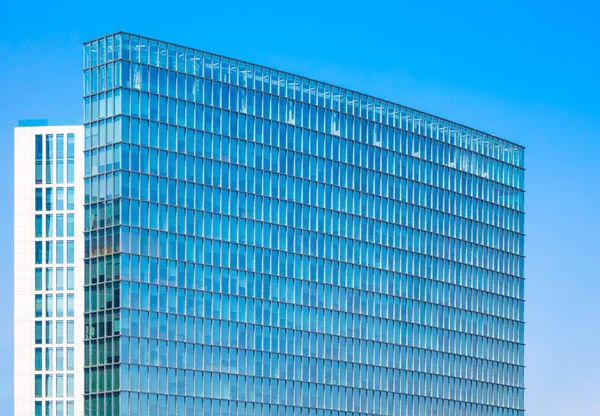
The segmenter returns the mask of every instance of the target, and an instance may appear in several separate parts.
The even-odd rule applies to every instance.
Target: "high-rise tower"
[[[523,148],[503,139],[393,103],[299,76],[178,45],[119,32],[85,44],[85,233],[86,415],[392,415],[523,415]]]
[[[77,416],[83,413],[83,155],[83,126],[48,126],[43,123],[24,123],[14,131],[14,214],[14,416]]]

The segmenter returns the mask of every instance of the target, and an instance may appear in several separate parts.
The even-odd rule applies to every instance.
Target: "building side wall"
[[[14,416],[46,415],[67,416],[81,415],[83,410],[83,276],[83,126],[45,126],[41,127],[19,127],[14,130],[14,386]],[[41,157],[36,177],[37,154]],[[36,247],[41,247],[43,251],[36,256]]]

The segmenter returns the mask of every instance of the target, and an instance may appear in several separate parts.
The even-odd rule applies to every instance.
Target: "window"
[[[42,344],[43,336],[42,334],[43,330],[43,323],[40,321],[36,321],[35,324],[35,343],[38,344]]]
[[[46,183],[51,185],[52,181],[53,159],[54,155],[53,152],[53,135],[49,134],[46,137]]]
[[[68,347],[67,350],[67,371],[71,371],[74,370],[74,348],[72,347]]]
[[[75,154],[74,147],[74,134],[69,133],[71,134],[67,134],[67,183],[74,183],[74,152]]]
[[[46,210],[49,211],[53,210],[53,188],[49,187],[47,188],[46,189]]]
[[[36,135],[35,138],[35,184],[42,184],[43,158],[43,135]]]
[[[56,376],[56,397],[63,397],[64,395],[64,377],[61,373]],[[57,402],[57,406],[58,408],[58,404]]]
[[[56,344],[63,344],[64,340],[64,322],[60,320],[59,320],[57,321],[56,322],[56,331],[55,336]]]
[[[43,296],[41,295],[35,295],[35,317],[42,317],[43,315]]]
[[[56,290],[60,290],[60,291],[64,290],[64,269],[62,268],[56,268]]]
[[[67,210],[74,210],[74,189],[73,187],[69,187],[68,189],[67,187]]]
[[[38,238],[43,237],[43,216],[41,215],[36,215],[35,218],[35,237]]]
[[[56,264],[63,264],[64,262],[64,241],[60,240],[56,242]]]
[[[53,304],[54,303],[53,300],[54,300],[53,295],[49,294],[50,295],[46,295],[46,317],[53,317],[53,309],[54,311]]]
[[[46,290],[52,290],[53,288],[53,269],[51,268],[46,268]]]
[[[42,375],[35,374],[37,375],[33,376],[35,377],[35,397],[38,398],[42,397],[42,383],[43,383],[42,379]],[[41,405],[40,407],[40,412],[41,410]],[[37,405],[36,408],[37,410]]]
[[[63,187],[59,187],[57,188],[56,189],[56,210],[60,211],[64,210],[64,189]]]
[[[43,209],[43,189],[41,188],[36,188],[35,191],[35,210],[38,211],[42,211]]]
[[[67,294],[67,316],[69,317],[73,317],[74,315],[74,294]]]
[[[59,317],[63,317],[64,313],[64,295],[62,294],[57,294],[56,297],[56,316]],[[57,271],[57,277],[58,275],[58,269]],[[58,290],[58,285],[57,288]]]
[[[68,268],[67,269],[67,290],[74,290],[74,268],[70,267]]]
[[[56,157],[57,161],[56,170],[56,183],[63,183],[64,179],[64,134],[57,134],[56,139]]]
[[[49,374],[45,376],[45,388],[46,386],[45,392],[45,396],[48,397],[52,397],[54,396],[53,387],[53,376],[50,374]]]
[[[42,371],[43,369],[43,361],[42,348],[35,348],[35,371]]]
[[[73,344],[74,342],[74,321],[68,321],[67,324],[67,343],[69,344]]]
[[[47,348],[46,351],[46,357],[45,370],[50,371],[54,370],[53,369],[53,348]]]
[[[57,214],[56,217],[56,236],[59,237],[63,237],[64,235],[64,215],[62,214]]]
[[[74,235],[74,214],[67,214],[67,237],[73,237]]]
[[[64,369],[64,350],[62,347],[56,349],[56,370],[59,371],[63,371]]]
[[[43,275],[42,268],[36,268],[35,271],[35,290],[37,291],[41,291],[43,286]]]
[[[67,263],[69,264],[73,264],[74,262],[74,242],[73,240],[69,240],[68,242],[67,240]]]
[[[48,214],[47,216],[46,214],[46,237],[51,237],[54,235],[53,232],[53,216],[52,214]]]
[[[74,395],[74,376],[73,374],[69,374],[68,376],[67,374],[67,397],[73,397]]]
[[[46,264],[52,264],[53,262],[53,242],[51,241],[46,241],[46,247],[45,260]]]
[[[40,241],[36,242],[35,243],[35,264],[43,264],[43,243]]]

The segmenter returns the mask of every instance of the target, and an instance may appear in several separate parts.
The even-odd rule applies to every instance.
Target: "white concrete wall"
[[[65,180],[66,182],[67,146],[67,133],[75,133],[75,212],[75,236],[67,238],[75,241],[75,289],[74,316],[75,336],[74,398],[47,398],[37,400],[61,400],[65,402],[64,416],[67,414],[66,401],[74,400],[76,416],[83,415],[83,339],[84,329],[83,315],[84,301],[83,286],[84,280],[83,255],[84,187],[83,183],[84,165],[83,151],[84,145],[83,126],[45,126],[43,127],[17,127],[14,132],[14,276],[14,416],[27,416],[34,415],[35,401],[34,393],[35,357],[35,252],[35,134],[53,134],[56,148],[56,134],[64,134],[65,158]],[[43,188],[65,186],[65,205],[67,184],[60,185],[43,183],[38,186]],[[46,374],[67,373],[67,371],[57,372],[55,364],[52,371],[41,371],[36,374]],[[49,294],[54,292],[43,290],[37,294]],[[66,367],[66,348],[65,350],[65,369]],[[46,240],[58,240],[54,237]],[[54,391],[57,386],[54,380]],[[43,170],[45,175],[45,164]]]

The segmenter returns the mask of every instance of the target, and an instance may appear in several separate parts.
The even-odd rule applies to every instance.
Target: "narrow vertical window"
[[[53,269],[51,268],[47,268],[46,271],[46,290],[53,290],[53,284],[54,278]]]
[[[67,297],[67,317],[73,317],[74,315],[74,294],[68,294]]]
[[[35,371],[42,371],[43,369],[43,361],[42,348],[35,348]]]
[[[73,264],[74,262],[74,241],[70,240],[67,243],[67,263],[69,264]]]
[[[35,184],[42,184],[43,180],[42,176],[43,176],[43,135],[35,135]]]
[[[46,210],[49,211],[53,210],[53,188],[46,188]]]
[[[74,147],[74,134],[70,133],[67,136],[67,183],[74,184],[74,157],[75,159],[74,152],[75,154]]]
[[[43,295],[35,295],[35,317],[42,317],[43,315]]]
[[[53,264],[53,242],[51,241],[46,241],[46,245],[45,260],[46,264]]]
[[[53,153],[53,134],[47,134],[46,137],[46,183],[49,184],[53,183],[52,180],[54,151]]]
[[[59,371],[63,371],[64,369],[64,349],[62,348],[57,348],[56,351],[56,370]]]
[[[53,219],[53,215],[49,214],[47,215],[46,216],[46,237],[51,237],[54,235],[53,232],[53,226],[54,224]]]
[[[41,291],[43,286],[43,275],[42,268],[36,268],[35,271],[35,290],[37,291]]]
[[[35,397],[37,398],[42,397],[42,375],[37,375],[36,373],[35,378]],[[40,414],[41,412],[41,405],[40,407]],[[37,410],[37,405],[36,408]]]
[[[43,209],[43,189],[41,188],[36,188],[35,191],[35,210],[38,211],[42,211]]]
[[[54,296],[50,294],[51,295],[46,295],[46,300],[45,298],[46,304],[46,317],[53,317],[54,315]],[[50,323],[52,322],[46,322],[48,323],[46,324]]]
[[[67,343],[70,344],[74,344],[74,321],[68,321],[67,324]]]
[[[37,241],[36,243],[35,241],[35,264],[43,264],[43,244],[41,241]]]
[[[63,237],[64,235],[64,215],[62,214],[57,214],[56,217],[56,236],[59,237]]]
[[[56,208],[54,208],[58,211],[60,211],[64,210],[64,188],[60,187],[59,187],[57,188],[56,189]]]
[[[38,238],[43,237],[43,216],[41,215],[36,215],[35,218],[35,237]]]
[[[64,134],[57,134],[56,139],[56,183],[60,184],[64,182]]]
[[[55,263],[58,264],[63,264],[64,262],[64,241],[60,240],[56,242],[56,256]]]
[[[67,364],[66,362],[67,367],[67,371],[71,371],[74,370],[74,349],[73,347],[69,347],[68,349],[67,347]]]
[[[46,361],[45,366],[45,370],[50,371],[52,371],[54,367],[53,366],[53,348],[46,348],[46,352],[45,361]]]
[[[74,290],[74,268],[70,267],[68,268],[67,269],[67,290]]]
[[[67,187],[67,210],[74,210],[74,189],[73,187],[69,187],[68,189]]]
[[[73,237],[74,235],[74,214],[67,214],[67,237]]]
[[[62,291],[63,289],[64,291],[64,269],[62,268],[56,268],[56,290]]]

